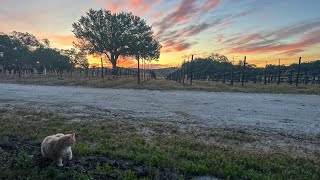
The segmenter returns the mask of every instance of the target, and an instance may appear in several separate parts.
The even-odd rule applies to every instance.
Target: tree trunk
[[[113,53],[110,54],[111,59],[110,60],[112,64],[113,68],[112,71],[113,79],[115,75],[118,75],[117,68],[117,60],[118,56],[117,56]]]
[[[113,79],[115,75],[116,77],[117,73],[117,68],[116,63],[112,63],[113,69],[112,68],[112,73]]]

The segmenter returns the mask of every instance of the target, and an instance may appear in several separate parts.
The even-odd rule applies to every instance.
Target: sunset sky
[[[299,56],[305,61],[320,59],[320,0],[200,0],[133,0],[129,1],[115,0],[56,0],[52,1],[46,0],[0,0],[0,32],[7,33],[13,31],[28,32],[33,34],[40,39],[47,38],[51,41],[52,46],[58,48],[71,48],[74,40],[71,24],[75,22],[91,8],[96,9],[108,9],[113,12],[128,11],[143,18],[152,26],[156,36],[163,46],[159,62],[152,62],[154,67],[161,67],[178,66],[193,53],[195,57],[205,57],[213,53],[225,54],[230,60],[238,61],[246,55],[249,63],[264,66],[266,62],[275,64],[280,57],[282,64],[289,64],[297,61]],[[120,65],[133,67],[135,62],[127,59],[127,65],[122,60]],[[99,62],[90,57],[92,63]]]

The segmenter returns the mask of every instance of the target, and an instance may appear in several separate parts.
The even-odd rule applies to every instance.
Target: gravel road
[[[320,96],[314,95],[264,94],[224,93],[189,91],[167,91],[124,89],[106,89],[79,87],[55,86],[24,85],[10,84],[0,84],[0,108],[6,106],[19,106],[34,107],[40,110],[47,110],[56,111],[60,113],[77,115],[80,119],[88,116],[93,113],[103,113],[113,116],[130,119],[154,118],[159,120],[208,127],[218,128],[243,127],[265,131],[270,131],[279,132],[296,135],[320,136]]]

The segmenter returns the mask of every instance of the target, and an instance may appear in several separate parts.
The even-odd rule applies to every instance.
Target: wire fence
[[[247,63],[246,56],[243,62],[239,65],[234,65],[228,62],[220,63],[218,68],[211,70],[206,67],[199,69],[195,64],[192,57],[191,61],[184,64],[176,71],[167,76],[167,79],[177,81],[183,84],[193,85],[192,84],[194,80],[205,81],[219,82],[232,85],[235,83],[241,83],[242,87],[246,83],[275,84],[273,83],[280,84],[285,83],[298,85],[301,84],[320,84],[320,61],[311,62],[307,62],[301,63],[301,59],[300,57],[296,64],[286,65],[276,65],[268,65],[264,68],[258,68],[251,65]],[[313,65],[316,62],[318,66]]]

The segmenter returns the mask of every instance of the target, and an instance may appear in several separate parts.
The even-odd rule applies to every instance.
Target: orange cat
[[[62,158],[67,155],[70,161],[72,158],[72,152],[71,147],[74,145],[75,141],[75,134],[69,134],[65,135],[61,133],[58,134],[50,136],[48,136],[44,139],[42,143],[41,148],[42,155],[51,159],[57,162],[59,167],[61,167],[63,166],[62,162]]]

